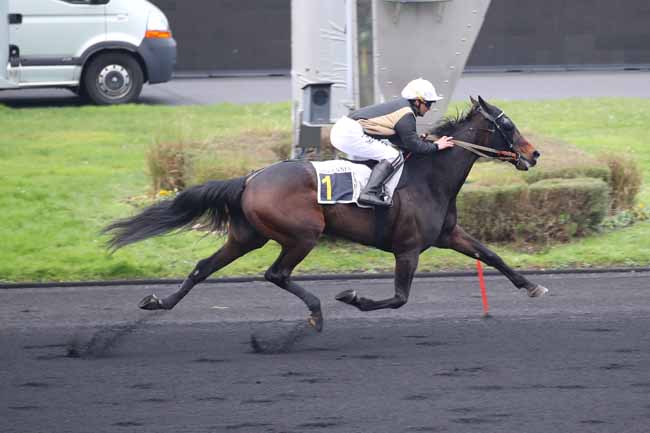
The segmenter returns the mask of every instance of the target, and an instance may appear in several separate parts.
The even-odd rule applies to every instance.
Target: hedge
[[[611,191],[611,199],[610,212],[616,213],[622,210],[631,209],[634,207],[637,195],[641,189],[642,179],[641,171],[636,162],[630,157],[612,154],[606,154],[601,158],[607,165],[610,171],[610,179],[609,183]]]
[[[533,168],[522,177],[529,185],[547,179],[555,179],[559,178],[563,179],[582,178],[595,178],[600,179],[609,184],[611,181],[611,173],[609,168],[605,162],[597,161],[577,161],[575,165],[552,165]]]
[[[528,192],[528,187],[525,183],[499,187],[471,184],[463,187],[457,199],[457,207],[460,224],[473,236],[485,241],[509,241],[515,239],[516,229],[524,219],[522,215],[528,212],[526,207]]]
[[[542,154],[537,166],[526,172],[517,171],[510,164],[483,162],[475,165],[458,199],[459,221],[471,233],[484,241],[529,241],[538,242],[565,241],[576,236],[582,236],[598,229],[606,216],[633,208],[643,179],[637,164],[633,159],[616,154],[609,154],[596,158],[566,143],[544,137],[532,137]]]
[[[603,180],[592,178],[577,178],[575,179],[554,179],[542,180],[531,185],[521,184],[501,186],[468,185],[461,190],[457,203],[460,224],[472,235],[484,241],[531,241],[538,242],[565,241],[575,236],[581,236],[596,230],[607,214],[609,206],[609,187]]]
[[[473,235],[485,241],[532,241],[536,242],[565,241],[575,236],[582,236],[598,228],[609,211],[614,212],[632,207],[641,184],[641,175],[635,161],[610,154],[598,159],[562,141],[531,135],[542,155],[537,166],[526,172],[517,171],[511,164],[480,161],[473,169],[458,198],[459,222]],[[193,142],[180,135],[176,141],[154,143],[148,155],[148,162],[153,194],[179,189],[208,180],[235,177],[288,156],[290,135],[286,130],[256,130],[237,138],[214,138],[206,142]],[[327,133],[321,135],[325,155],[330,151],[325,145]]]
[[[603,180],[594,178],[577,178],[573,179],[546,179],[529,186],[528,202],[530,214],[523,226],[523,234],[527,240],[543,241],[547,242],[553,240],[567,241],[574,236],[583,236],[597,229],[607,215],[609,207],[609,187]]]

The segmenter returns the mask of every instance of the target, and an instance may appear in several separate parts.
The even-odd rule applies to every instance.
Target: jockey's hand
[[[434,142],[438,145],[438,150],[441,150],[449,148],[454,147],[455,143],[453,141],[453,137],[444,136]]]
[[[419,135],[419,138],[423,140],[425,140],[427,138],[429,134],[427,133],[423,133]]]

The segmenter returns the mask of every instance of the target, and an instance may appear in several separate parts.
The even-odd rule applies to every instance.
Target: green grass
[[[232,139],[235,147],[237,134],[290,128],[290,105],[280,104],[238,106],[229,104],[189,107],[158,107],[134,105],[118,107],[82,107],[35,109],[11,109],[0,105],[0,210],[3,222],[0,226],[0,282],[168,277],[182,277],[191,270],[195,262],[216,250],[223,240],[191,233],[149,240],[108,255],[97,231],[112,219],[132,214],[135,210],[125,199],[147,193],[149,186],[146,170],[145,153],[155,140],[185,139],[203,141]],[[549,102],[493,102],[506,111],[521,129],[561,139],[594,154],[604,151],[624,152],[635,156],[643,171],[645,183],[640,195],[641,203],[650,204],[650,150],[647,145],[650,140],[650,99],[573,99]],[[650,264],[650,249],[647,245],[650,222],[644,222],[622,230],[594,236],[567,245],[556,245],[534,253],[523,253],[520,247],[499,246],[495,248],[509,263],[522,268],[544,268],[574,266],[633,266]],[[342,242],[324,242],[297,268],[301,273],[364,271],[368,272],[392,270],[392,255]],[[278,253],[278,246],[270,242],[266,247],[247,256],[220,272],[221,276],[260,274],[271,264]],[[420,267],[422,271],[469,268],[474,262],[454,252],[431,250],[423,254]]]

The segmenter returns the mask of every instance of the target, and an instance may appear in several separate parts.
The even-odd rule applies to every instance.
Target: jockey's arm
[[[437,152],[439,149],[437,144],[432,142],[421,139],[417,133],[415,116],[411,114],[406,114],[396,123],[394,129],[401,142],[400,148],[406,151],[418,154],[424,154]]]

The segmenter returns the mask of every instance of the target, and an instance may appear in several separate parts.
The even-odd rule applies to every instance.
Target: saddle
[[[373,161],[353,161],[346,159],[323,161],[310,161],[316,172],[318,189],[317,194],[319,204],[353,203],[360,207],[369,207],[358,204],[358,197],[368,181],[372,168],[377,162]],[[404,173],[405,165],[401,165],[385,185],[385,194],[391,198],[397,189],[402,188],[406,185],[406,177]]]

